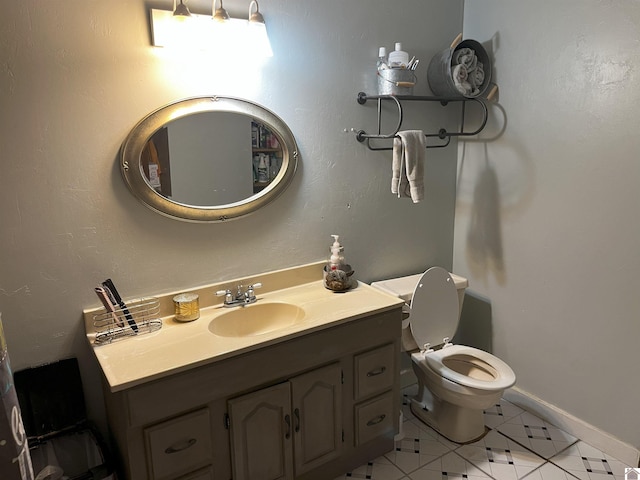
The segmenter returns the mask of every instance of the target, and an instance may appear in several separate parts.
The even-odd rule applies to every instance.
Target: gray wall
[[[637,211],[640,204],[640,138],[638,134],[640,94],[640,2],[566,1],[513,2],[505,0],[465,2],[464,35],[487,43],[495,53],[494,65],[501,101],[493,110],[493,124],[481,137],[487,141],[461,143],[455,223],[454,272],[468,277],[475,296],[471,306],[475,312],[487,312],[491,321],[480,318],[491,338],[476,338],[512,366],[518,377],[518,387],[635,446],[640,448],[638,360],[640,332],[640,281],[640,216]]]
[[[344,129],[375,129],[375,105],[357,105],[357,91],[374,91],[377,47],[401,40],[408,51],[423,60],[422,76],[429,58],[453,39],[462,27],[462,0],[397,0],[393,2],[362,0],[297,1],[273,0],[261,2],[275,56],[259,67],[248,62],[224,63],[198,51],[183,57],[151,47],[147,6],[170,8],[171,1],[120,0],[116,2],[67,0],[5,2],[0,20],[0,140],[3,172],[0,176],[0,308],[14,370],[74,355],[79,357],[92,419],[104,422],[98,370],[84,336],[81,309],[99,305],[91,288],[110,276],[126,298],[165,292],[328,258],[332,233],[340,234],[358,279],[366,281],[418,271],[434,263],[452,267],[456,147],[429,151],[425,202],[415,205],[390,194],[391,153],[371,153]],[[291,187],[271,205],[248,217],[223,224],[193,224],[174,221],[149,211],[127,191],[117,167],[118,148],[132,127],[147,113],[179,98],[213,94],[243,97],[267,106],[287,122],[298,140],[302,161]],[[437,105],[411,105],[407,111],[407,128],[453,128],[460,112]],[[227,0],[225,6],[233,16],[246,16],[249,1]],[[211,1],[189,2],[195,12],[210,12]],[[429,93],[423,76],[415,93]]]

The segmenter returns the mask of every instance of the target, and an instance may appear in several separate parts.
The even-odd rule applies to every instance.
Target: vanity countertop
[[[274,280],[272,284],[282,288],[275,290],[256,290],[258,302],[284,302],[296,305],[304,309],[306,314],[305,321],[264,334],[239,337],[221,337],[210,332],[209,325],[213,318],[230,310],[217,303],[201,306],[200,319],[190,322],[179,322],[166,310],[172,294],[162,296],[161,301],[165,306],[161,312],[163,325],[159,331],[127,338],[103,345],[94,344],[90,320],[97,309],[84,311],[87,336],[111,390],[115,392],[137,385],[200,366],[205,365],[370,315],[398,308],[404,303],[401,299],[359,282],[355,288],[343,293],[335,293],[325,288],[321,280],[305,281],[313,278],[315,271],[321,277],[323,262],[299,267],[305,269],[290,275],[291,269],[275,272],[276,276],[260,275],[255,278],[269,277],[264,281]],[[207,287],[205,295],[211,296],[222,284]],[[291,278],[303,283],[288,285],[281,278]],[[233,282],[226,282],[222,288],[226,288]]]

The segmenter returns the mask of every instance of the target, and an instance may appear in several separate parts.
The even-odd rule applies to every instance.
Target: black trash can
[[[77,359],[72,358],[14,373],[14,382],[22,413],[24,427],[27,434],[35,480],[55,480],[65,478],[72,480],[117,480],[106,447],[97,429],[86,419],[86,409]]]

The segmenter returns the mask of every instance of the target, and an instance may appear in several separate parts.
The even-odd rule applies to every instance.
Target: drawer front
[[[355,356],[355,399],[358,400],[374,394],[382,392],[392,387],[395,375],[395,349],[393,344],[389,344]]]
[[[179,478],[178,480],[214,480],[213,472],[211,467],[191,473]]]
[[[208,408],[184,415],[145,429],[144,432],[150,477],[155,480],[160,480],[177,476],[210,464],[212,460],[212,448],[209,413]]]
[[[356,446],[361,445],[382,435],[387,434],[392,437],[395,433],[394,429],[393,392],[390,391],[382,395],[371,400],[355,406]]]

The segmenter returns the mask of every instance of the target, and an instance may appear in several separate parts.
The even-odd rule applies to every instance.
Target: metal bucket
[[[417,78],[414,72],[410,70],[397,68],[378,70],[378,95],[413,95],[413,88],[416,84]]]
[[[427,77],[430,88],[434,95],[448,97],[460,97],[473,98],[482,96],[486,91],[491,81],[492,73],[492,68],[488,54],[482,45],[478,42],[474,40],[464,40],[453,48],[449,48],[437,54],[432,58],[428,67]],[[464,95],[459,91],[454,82],[452,75],[452,59],[455,51],[465,47],[473,49],[479,62],[482,62],[484,69],[484,80],[481,86],[478,87],[478,93],[474,95]]]

